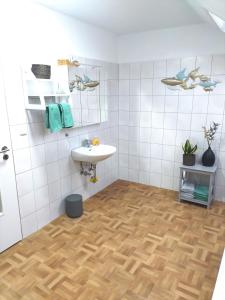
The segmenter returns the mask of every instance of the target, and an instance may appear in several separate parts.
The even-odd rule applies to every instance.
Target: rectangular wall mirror
[[[93,64],[81,63],[80,66],[69,66],[68,70],[69,84],[72,100],[75,118],[77,114],[77,120],[79,120],[79,126],[85,126],[100,123],[101,121],[101,111],[100,88],[101,83],[100,80],[100,71],[101,67]]]

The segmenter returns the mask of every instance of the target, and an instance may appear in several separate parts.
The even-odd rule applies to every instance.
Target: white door
[[[2,73],[1,70],[1,65],[0,67],[0,152],[6,148],[6,147],[10,150],[4,153],[0,153],[0,253],[6,249],[17,242],[22,239],[20,218],[17,194],[15,177],[14,166],[11,148],[11,144],[9,128],[6,107]]]

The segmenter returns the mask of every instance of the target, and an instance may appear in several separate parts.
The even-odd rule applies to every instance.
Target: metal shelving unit
[[[206,167],[199,164],[197,164],[193,166],[188,166],[182,165],[180,168],[180,177],[179,190],[178,201],[186,201],[195,203],[203,205],[208,207],[209,208],[214,198],[214,188],[215,178],[217,167],[216,165],[215,165],[211,167]],[[192,199],[186,199],[188,198],[182,199],[181,193],[181,189],[184,181],[185,179],[186,181],[189,174],[194,174],[198,177],[199,175],[199,181],[203,175],[208,177],[208,200],[206,201],[200,200],[193,197]]]

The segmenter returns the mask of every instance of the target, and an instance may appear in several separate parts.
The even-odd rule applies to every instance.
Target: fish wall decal
[[[173,77],[168,77],[161,80],[162,83],[166,85],[169,89],[174,90],[188,90],[196,88],[198,86],[202,87],[205,92],[209,92],[214,90],[218,83],[222,83],[219,81],[213,81],[207,76],[199,72],[200,67],[199,67],[195,69],[194,69],[186,75],[186,68],[185,68],[180,71]]]
[[[80,91],[88,90],[89,91],[93,91],[95,87],[96,87],[100,84],[99,81],[93,80],[90,79],[87,75],[83,75],[83,79],[81,76],[75,75],[75,80],[70,81],[69,86],[70,92],[72,92],[74,88],[75,88]]]

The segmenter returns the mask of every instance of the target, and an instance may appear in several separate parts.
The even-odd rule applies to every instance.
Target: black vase
[[[209,167],[214,165],[215,161],[215,155],[210,146],[209,146],[207,150],[203,153],[202,159],[202,163],[204,167],[205,166]]]

